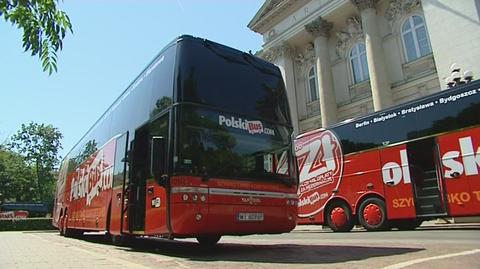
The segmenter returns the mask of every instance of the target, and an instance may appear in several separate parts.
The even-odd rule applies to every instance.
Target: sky
[[[67,13],[72,23],[74,33],[67,35],[64,41],[63,49],[58,55],[58,72],[51,75],[43,71],[38,57],[33,57],[22,49],[22,31],[0,18],[0,145],[20,129],[22,123],[32,122],[51,124],[63,133],[61,156],[64,157],[83,135],[163,47],[179,35],[188,34],[204,38],[242,50],[255,52],[261,49],[262,36],[248,29],[247,25],[262,5],[263,0],[115,0],[85,0],[79,1],[66,0],[60,1],[59,8]]]

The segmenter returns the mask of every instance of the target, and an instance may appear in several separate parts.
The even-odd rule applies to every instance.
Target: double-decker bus
[[[195,238],[202,244],[216,244],[222,235],[243,235],[259,233],[282,233],[291,231],[296,226],[298,177],[295,163],[291,121],[285,88],[279,68],[250,54],[204,39],[183,35],[166,46],[108,109],[67,155],[61,165],[56,192],[53,223],[63,235],[76,234],[87,231],[107,231],[115,243],[134,236],[156,236],[170,238]]]
[[[328,128],[315,130],[301,135],[295,139],[295,148],[299,171],[299,224],[326,224],[334,231],[350,231],[357,223],[370,231],[383,230],[395,227],[401,229],[415,229],[424,220],[449,217],[480,216],[480,80],[455,87],[438,93],[353,120],[348,120]]]

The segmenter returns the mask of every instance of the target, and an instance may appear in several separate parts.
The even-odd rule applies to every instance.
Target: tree
[[[75,163],[75,167],[79,165],[89,158],[90,156],[98,150],[97,146],[97,142],[93,139],[94,140],[88,140],[83,149],[77,156],[73,158],[73,160]]]
[[[23,30],[23,48],[27,51],[31,51],[32,56],[38,55],[40,60],[42,61],[43,71],[48,71],[51,76],[53,71],[57,71],[57,52],[62,49],[65,36],[68,31],[73,32],[71,23],[67,14],[63,11],[57,9],[57,4],[60,0],[0,0],[0,17],[3,16],[5,20],[10,22]]]
[[[24,158],[20,155],[0,146],[0,204],[9,201],[40,201],[35,182],[31,182],[35,179],[35,174],[34,169],[25,162]]]
[[[156,105],[154,109],[151,113],[151,116],[154,116],[170,106],[173,102],[173,100],[171,97],[163,96],[163,97],[159,99],[156,101]]]
[[[28,125],[22,124],[21,128],[11,139],[9,145],[11,149],[24,157],[27,164],[34,168],[37,186],[36,186],[39,193],[39,196],[42,201],[48,201],[53,198],[53,193],[55,180],[52,173],[59,160],[58,151],[62,148],[61,145],[60,140],[63,136],[59,131],[59,130],[51,125],[39,124],[31,122]]]

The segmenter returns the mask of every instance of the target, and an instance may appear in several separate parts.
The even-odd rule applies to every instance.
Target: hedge
[[[0,219],[0,231],[22,231],[43,230],[51,230],[56,229],[52,225],[52,218],[28,218],[26,219]]]

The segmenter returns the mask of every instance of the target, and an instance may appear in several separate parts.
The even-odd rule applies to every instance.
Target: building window
[[[353,76],[353,80],[355,84],[369,79],[368,65],[366,55],[365,44],[361,42],[357,42],[353,47],[350,53],[350,60],[352,71]]]
[[[430,53],[431,53],[431,48],[425,23],[423,18],[417,15],[413,15],[404,22],[402,26],[402,36],[407,62],[414,60]]]
[[[314,66],[310,68],[308,75],[308,95],[307,93],[308,98],[308,102],[312,102],[317,100],[319,99],[318,94],[318,86],[317,79],[316,70],[315,66]]]

